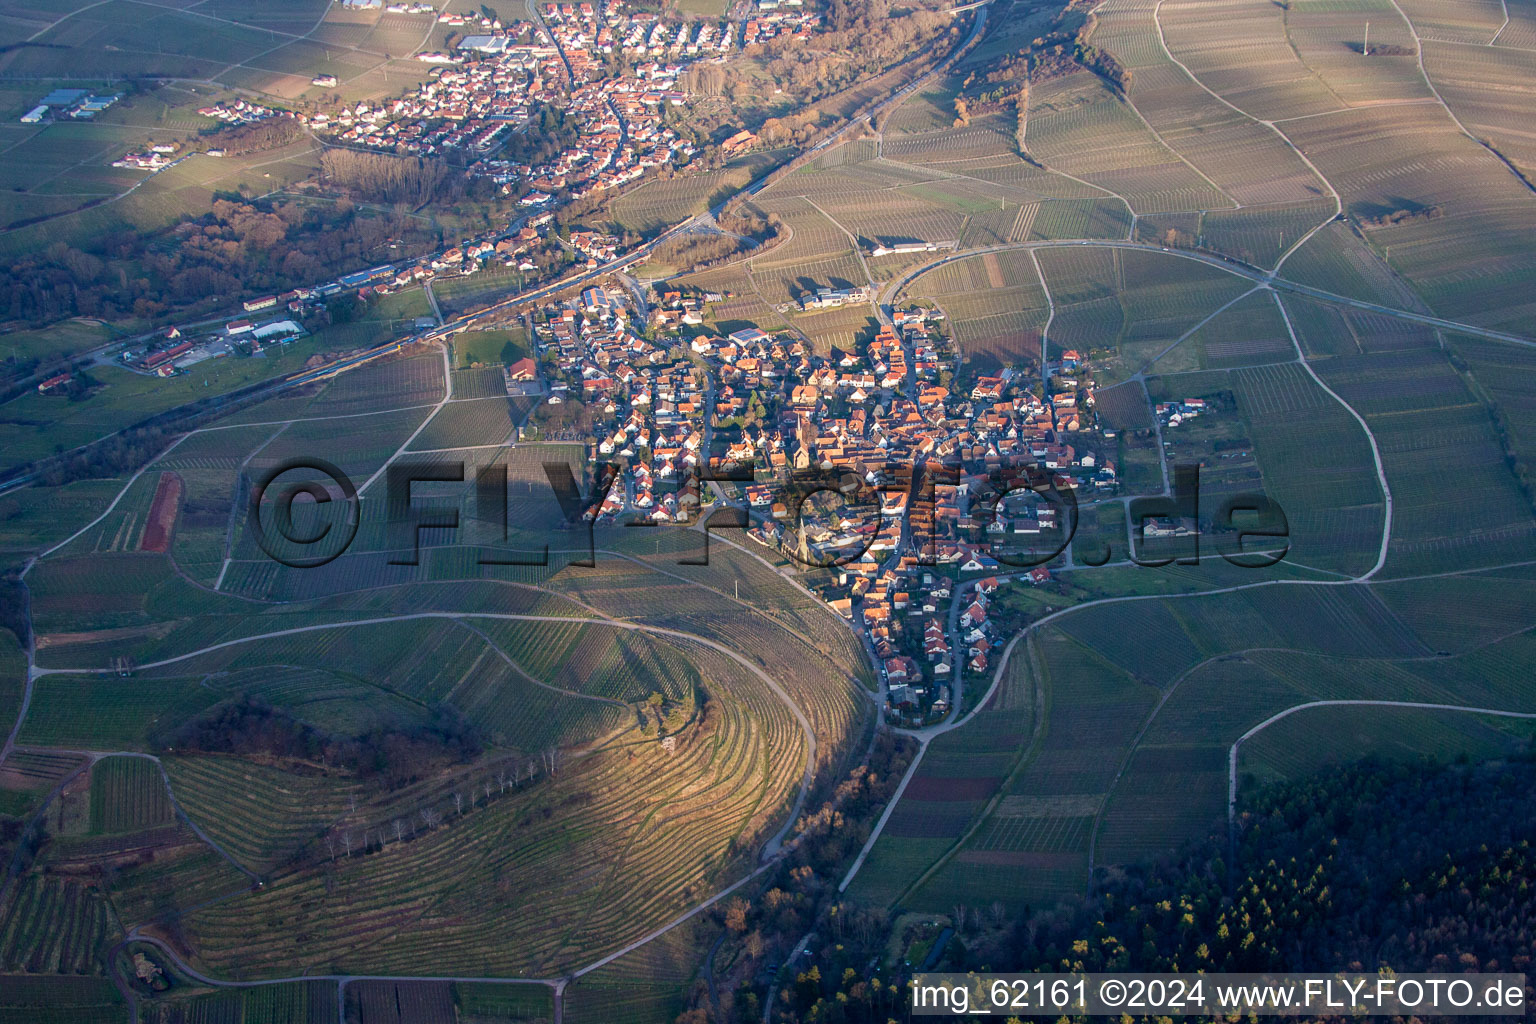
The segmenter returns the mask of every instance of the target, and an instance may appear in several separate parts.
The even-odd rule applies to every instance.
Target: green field
[[[723,61],[724,88],[677,103],[639,92],[613,101],[659,108],[659,129],[630,105],[619,129],[634,152],[695,147],[690,163],[555,212],[551,235],[585,225],[623,236],[624,247],[704,213],[802,151],[798,144],[721,163],[710,145],[741,127],[773,146],[794,138],[815,150],[742,202],[776,237],[707,268],[685,266],[675,246],[628,271],[657,284],[715,294],[683,330],[636,318],[625,328],[661,349],[750,326],[855,364],[894,310],[916,303],[943,312],[945,408],[925,416],[896,388],[817,422],[802,420],[792,372],[737,379],[754,397],[752,420],[679,433],[717,451],[741,429],[788,459],[846,459],[873,480],[882,456],[948,462],[972,483],[1015,453],[1078,476],[1079,530],[1049,578],[1001,570],[927,569],[902,552],[858,581],[859,573],[801,572],[779,550],[724,533],[570,522],[545,474],[564,463],[585,492],[602,459],[594,442],[626,428],[624,396],[539,410],[541,396],[507,396],[501,367],[535,353],[528,310],[166,434],[156,451],[53,486],[61,470],[0,495],[0,722],[17,733],[0,771],[0,1022],[122,1020],[116,984],[133,950],[123,936],[154,936],[197,972],[222,980],[272,981],[216,990],[175,971],[168,992],[139,991],[140,1017],[155,1024],[655,1022],[760,1018],[770,990],[785,1020],[885,1019],[854,993],[874,963],[927,954],[911,915],[957,928],[944,963],[995,967],[1085,897],[1131,889],[1250,824],[1250,795],[1371,757],[1392,762],[1528,758],[1536,729],[1536,14],[1528,0],[1210,0],[1079,5],[1000,0],[978,12],[922,0],[869,24],[883,57],[832,23],[861,24],[859,4],[809,5],[820,23]],[[270,201],[292,227],[350,201],[317,177],[322,143],[219,159],[193,155],[156,175],[109,167],[150,142],[187,142],[215,126],[197,108],[233,98],[354,113],[456,72],[413,56],[453,47],[477,22],[322,1],[30,0],[0,13],[0,252],[20,267],[0,355],[16,379],[163,324],[151,296],[115,322],[60,317],[98,261],[137,295],[177,244],[246,244],[206,214],[230,192]],[[500,262],[372,299],[338,324],[260,355],[219,357],[167,380],[110,361],[87,368],[82,394],[41,395],[29,383],[0,402],[0,472],[56,456],[207,399],[525,292],[531,279]],[[881,727],[882,665],[897,653],[921,657],[935,586],[997,573],[988,631],[950,637],[988,666],[950,681],[955,717],[918,739]],[[362,494],[354,520],[347,504],[315,500],[294,513],[303,528],[329,525],[342,554],[320,567],[285,565],[260,544],[247,501],[252,479],[295,459],[334,462]],[[356,203],[352,238],[408,253],[510,228],[533,170],[492,201]],[[1163,496],[1176,466],[1198,465],[1199,564],[1135,565],[1131,556],[1169,550],[1130,537],[1136,498]],[[1226,499],[1270,498],[1285,514],[1285,554],[1277,566],[1245,567],[1222,559]],[[464,480],[418,481],[411,507],[456,514],[459,523],[417,529],[384,499],[393,467],[463,462]],[[96,121],[18,120],[48,90],[63,85],[123,92]],[[1126,965],[1166,936],[1105,925],[1049,958],[1096,957],[1123,940]],[[597,350],[540,366],[575,388],[643,353]],[[722,0],[662,2],[660,18],[717,25],[745,14]],[[1034,418],[1036,396],[1081,386],[1083,420]],[[890,628],[861,634],[860,605],[909,592]],[[520,4],[434,9],[496,18],[517,39],[531,16]],[[871,287],[875,300],[801,313],[817,289]],[[159,488],[177,484],[164,551],[148,539]],[[855,124],[984,24],[974,48]],[[476,486],[504,469],[509,486],[504,530]],[[971,403],[976,376],[1013,370],[1001,404]],[[826,78],[862,62],[853,86],[797,109]],[[554,433],[550,413],[592,424],[587,444]],[[1438,940],[1437,924],[1405,912],[1419,952]],[[968,548],[986,528],[955,507],[954,531]],[[1079,385],[1041,366],[1077,349]],[[1229,910],[1214,868],[1189,883]],[[580,6],[552,15],[572,48]],[[565,161],[566,187],[583,196],[583,163]],[[1397,967],[1401,948],[1348,952]],[[456,123],[483,125],[485,92]]]

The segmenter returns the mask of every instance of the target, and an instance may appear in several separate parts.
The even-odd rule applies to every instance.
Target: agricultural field
[[[335,985],[329,981],[286,983],[185,996],[179,993],[156,997],[144,1003],[145,1019],[153,1024],[171,1024],[176,1021],[191,1024],[223,1024],[255,1024],[260,1021],[281,1021],[290,1024],[330,1024],[336,1017]]]
[[[1252,287],[1246,280],[1199,262],[1164,253],[1088,248],[1043,248],[1036,253],[1056,314],[1050,330],[1051,343],[1058,348],[1114,349],[1114,354],[1102,375],[1111,384],[1142,371],[1199,367],[1198,353],[1206,346],[1188,340],[1216,314],[1243,297]],[[1173,355],[1179,362],[1168,368],[1159,360]],[[1259,329],[1260,334],[1274,335],[1273,323]],[[1225,334],[1214,342],[1221,344],[1230,336]]]
[[[917,785],[941,770],[925,761],[870,856],[881,869],[854,886],[875,900],[940,910],[957,902],[1040,902],[1078,891],[1093,865],[1122,863],[1169,851],[1220,827],[1227,785],[1227,749],[1243,730],[1279,710],[1315,699],[1443,700],[1473,673],[1519,654],[1505,646],[1529,643],[1523,637],[1434,664],[1413,632],[1366,588],[1292,587],[1085,609],[1017,644],[1007,677],[1036,679],[1048,719],[1033,741],[1015,734],[994,775]],[[1447,732],[1422,723],[1399,729],[1353,708],[1355,736],[1386,756],[1481,754],[1512,750],[1526,733],[1518,724],[1474,722]],[[1302,774],[1346,753],[1343,736],[1315,729],[1254,740],[1254,765],[1243,772]],[[1523,700],[1530,687],[1505,671],[1492,673],[1475,699],[1495,707]],[[949,796],[942,806],[962,813],[948,825],[923,803],[929,786]],[[906,897],[901,882],[941,856],[939,870]],[[912,858],[904,876],[891,858],[906,845]],[[914,828],[962,839],[905,839]],[[998,708],[987,704],[967,730],[991,721]],[[991,763],[966,759],[968,776]],[[974,817],[975,800],[987,804],[979,825]],[[1324,633],[1315,627],[1322,620],[1336,624]]]
[[[924,907],[948,887],[961,886],[966,898],[990,882],[1012,888],[1015,883],[985,864],[956,851],[982,828],[1001,788],[1015,771],[1038,726],[1041,695],[1022,658],[1006,665],[997,689],[966,729],[943,737],[931,744],[849,892],[856,900]],[[972,685],[983,687],[991,680],[976,680]]]
[[[141,450],[52,463],[0,497],[0,719],[11,738],[0,771],[0,1021],[119,1021],[127,1011],[113,977],[136,948],[179,962],[170,992],[140,996],[140,1018],[160,1024],[353,1021],[363,1024],[652,1024],[710,1003],[715,1017],[757,1018],[769,990],[787,1017],[837,956],[868,964],[910,913],[959,924],[947,965],[974,966],[987,934],[1026,935],[1031,913],[1076,901],[1242,823],[1259,786],[1309,779],[1359,759],[1457,761],[1527,756],[1536,725],[1492,712],[1536,713],[1536,477],[1534,12],[1525,0],[1119,0],[1085,7],[1010,0],[958,14],[933,1],[890,17],[949,19],[928,51],[803,110],[793,95],[846,58],[792,33],[725,62],[726,86],[704,87],[705,68],[615,104],[621,150],[646,147],[634,103],[650,104],[694,169],[661,165],[605,202],[585,188],[579,157],[551,185],[518,168],[491,207],[452,158],[453,197],[355,203],[354,217],[413,217],[445,247],[520,231],[601,227],[627,248],[732,199],[782,229],[774,242],[701,269],[665,253],[548,288],[539,302],[257,403],[217,405]],[[0,14],[0,255],[123,249],[148,269],[176,239],[164,229],[234,192],[334,204],[312,187],[323,145],[312,138],[243,158],[191,156],[156,174],[105,167],[120,151],[211,129],[197,108],[236,95],[340,114],[450,72],[412,58],[480,30],[428,16],[309,0],[176,2],[34,0]],[[957,564],[914,576],[907,545],[872,572],[804,572],[779,550],[727,530],[590,525],[557,499],[550,475],[564,465],[586,496],[603,460],[594,441],[624,430],[645,350],[587,342],[627,331],[702,368],[687,341],[755,326],[814,355],[860,352],[910,304],[943,311],[942,409],[907,417],[907,387],[814,410],[781,371],[719,375],[757,393],[743,437],[810,463],[833,451],[964,460],[967,478],[1024,452],[1077,479],[1078,532],[1044,576]],[[493,259],[475,271],[316,312],[312,336],[159,380],[112,359],[84,367],[84,392],[44,395],[25,374],[157,329],[156,314],[0,324],[0,353],[19,383],[0,398],[0,474],[89,445],[168,411],[402,335],[426,316],[451,333],[476,309],[542,283]],[[996,573],[986,626],[949,627],[965,674],[947,680],[954,711],[912,736],[884,707],[927,625],[954,621]],[[576,357],[531,326],[598,302],[576,292],[597,285],[703,294],[696,318],[575,316]],[[1147,568],[1133,558],[1172,551],[1132,531],[1189,464],[1199,466],[1198,559]],[[1075,374],[1092,395],[1084,428],[968,403],[975,377],[1006,368],[1015,411]],[[1285,549],[1276,566],[1232,565],[1216,510],[1262,494],[1284,513],[1284,542],[1249,534],[1246,551]],[[21,125],[37,94],[68,78],[125,95],[98,120]],[[566,408],[506,394],[501,367],[529,356],[572,389]],[[344,481],[249,498],[262,475],[315,458],[338,467]],[[677,440],[647,432],[622,458],[683,442],[719,455],[738,427],[689,422]],[[721,161],[712,147],[737,129],[813,141]],[[661,17],[736,22],[744,13],[718,0],[669,0]],[[799,300],[826,288],[870,288],[871,300],[802,312]],[[899,96],[894,91],[977,25],[975,46]],[[321,566],[298,561],[306,530],[335,545]],[[404,506],[385,495],[406,468],[439,473],[410,481]],[[889,593],[894,630],[861,628]],[[964,558],[984,529],[956,510]],[[495,4],[479,11],[512,25],[530,14]],[[921,750],[908,775],[889,750]],[[582,386],[610,373],[612,399]],[[552,84],[569,58],[544,55]]]
[[[526,329],[515,328],[500,330],[470,331],[457,334],[453,340],[455,366],[460,368],[482,364],[488,366],[513,363],[530,353],[530,344]]]
[[[911,297],[933,301],[944,310],[961,350],[981,364],[1008,366],[1038,365],[1041,357],[1041,334],[1047,315],[1047,297],[1029,252],[1000,252],[953,261],[915,278],[906,288]]]
[[[1319,376],[1363,417],[1376,439],[1395,506],[1387,563],[1387,575],[1472,568],[1522,559],[1536,525],[1532,521],[1531,506],[1506,462],[1494,418],[1438,348],[1410,348],[1336,357],[1319,363]],[[1431,481],[1436,472],[1429,467],[1455,465],[1459,484],[1479,495],[1475,504],[1459,506],[1453,520],[1447,518],[1454,499]]]
[[[168,787],[157,763],[146,759],[126,757],[108,757],[92,766],[90,789],[90,832],[108,834],[135,831],[170,823],[174,818]]]
[[[115,986],[106,978],[73,977],[65,975],[31,975],[9,974],[0,976],[0,1012],[9,1020],[35,1022],[39,1024],[115,1024],[123,1020],[127,1007]]]
[[[1191,164],[1163,145],[1137,114],[1096,75],[1084,70],[1052,80],[1030,90],[1028,118],[1021,135],[1028,154],[1048,166],[1087,182],[1121,199],[1136,212],[1177,209],[1223,209],[1237,203]]]
[[[68,196],[61,202],[45,192],[21,194],[6,191],[17,211],[11,224],[0,229],[0,251],[8,255],[24,253],[59,240],[87,249],[102,232],[121,230],[154,232],[176,223],[188,210],[209,211],[215,192],[257,188],[277,190],[311,176],[318,166],[318,144],[307,141],[240,157],[211,158],[197,152],[153,174],[109,167],[110,163],[131,149],[153,142],[195,135],[197,128],[212,124],[194,115],[197,126],[166,131],[150,126],[89,122],[93,133],[83,151],[78,140],[45,144],[46,132],[21,144],[35,148],[40,159],[56,161],[56,187],[88,189],[83,198]],[[222,90],[187,98],[193,109],[230,95]],[[132,180],[120,179],[131,172]]]
[[[301,919],[315,937],[303,957],[310,963],[365,961],[387,971],[400,971],[430,948],[440,968],[452,974],[480,970],[540,976],[579,959],[589,950],[641,932],[693,889],[732,864],[735,839],[749,840],[778,810],[781,795],[798,779],[802,753],[783,707],[733,687],[735,671],[715,663],[709,710],[685,731],[673,754],[639,736],[620,746],[566,758],[552,775],[542,770],[536,781],[503,798],[493,782],[484,798],[473,775],[468,807],[444,814],[441,826],[379,851],[341,864],[336,895],[326,895],[327,856],[273,880],[265,889],[192,914],[187,922],[205,964],[252,977],[292,962],[293,951],[279,922]],[[474,891],[491,884],[525,910],[514,918],[494,912]],[[394,800],[381,807],[362,806],[352,820],[388,820],[417,810]],[[373,913],[334,915],[324,909],[338,899],[374,907]],[[390,906],[409,914],[418,927],[405,933],[387,925]],[[356,947],[358,921],[378,921],[365,952]],[[570,808],[556,820],[536,813],[540,805]],[[648,806],[665,799],[674,813],[661,820]],[[442,803],[446,794],[425,792],[410,799]],[[699,774],[699,758],[716,762],[716,771]]]
[[[1532,85],[1536,66],[1529,50],[1465,45],[1460,41],[1431,42],[1426,40],[1424,46],[1425,69],[1452,112],[1465,126],[1529,177],[1536,169],[1536,149],[1524,128],[1536,114],[1536,85]]]
[[[507,295],[523,291],[527,286],[527,277],[523,272],[493,261],[472,275],[456,277],[443,277],[433,280],[430,286],[446,316],[483,307]]]
[[[1390,267],[1405,278],[1438,315],[1482,325],[1531,333],[1530,285],[1536,270],[1523,239],[1536,215],[1530,212],[1529,190],[1480,145],[1455,131],[1445,112],[1434,105],[1365,108],[1296,122],[1290,129],[1295,140],[1338,191],[1347,214],[1360,226],[1369,243],[1384,253],[1390,248]]]
[[[583,976],[567,989],[563,1001],[564,1014],[575,1024],[637,1024],[674,1017],[684,1008],[682,994],[698,970],[692,952],[711,943],[715,929],[689,922],[643,947]]]
[[[1243,744],[1238,765],[1245,785],[1305,777],[1366,755],[1382,760],[1408,760],[1428,756],[1447,763],[1458,759],[1487,760],[1518,754],[1533,738],[1530,724],[1491,716],[1401,708],[1322,707],[1300,712],[1278,722]]]
[[[280,374],[297,372],[312,355],[325,351],[325,337],[318,335],[284,346],[262,358],[212,360],[196,365],[192,371],[170,378],[160,378],[112,365],[94,367],[90,374],[96,384],[85,398],[74,402],[62,395],[41,395],[32,390],[0,405],[0,444],[4,447],[0,468],[12,468],[85,445],[125,427],[194,400],[233,390]]]
[[[461,982],[452,986],[462,1020],[476,1024],[548,1024],[553,1018],[553,999],[549,989],[542,985],[510,984],[505,985]]]
[[[30,576],[41,656],[53,663],[98,667],[126,653],[138,664],[227,644],[124,679],[115,675],[58,675],[38,682],[22,742],[161,752],[179,723],[214,713],[234,699],[258,699],[311,728],[337,735],[423,727],[429,707],[454,707],[518,772],[517,794],[472,787],[471,811],[443,810],[440,829],[426,826],[418,813],[424,803],[452,806],[440,784],[390,796],[304,767],[185,752],[163,758],[170,789],[150,759],[110,758],[97,765],[84,797],[90,838],[71,838],[67,857],[87,858],[97,843],[158,844],[157,869],[128,871],[111,892],[113,911],[125,921],[146,920],[174,888],[181,907],[241,889],[241,870],[270,878],[268,896],[239,898],[199,922],[201,964],[223,973],[245,973],[251,929],[274,929],[257,962],[288,970],[277,921],[327,874],[340,828],[365,848],[397,845],[390,822],[409,822],[404,842],[423,862],[388,870],[426,879],[433,861],[482,849],[488,874],[510,884],[506,857],[554,857],[596,908],[618,904],[603,893],[650,894],[623,919],[638,927],[721,873],[740,870],[744,853],[778,827],[800,782],[809,747],[782,699],[803,701],[817,744],[816,770],[840,770],[867,715],[857,641],[840,624],[755,561],[720,543],[712,565],[729,573],[713,580],[710,566],[685,571],[698,582],[669,579],[672,550],[651,569],[604,555],[605,561],[688,594],[745,578],[765,594],[783,590],[773,623],[753,624],[750,613],[693,617],[679,601],[659,621],[749,652],[770,676],[757,677],[712,647],[583,622],[591,612],[530,587],[467,583],[455,591],[419,584],[337,603],[347,591],[371,587],[367,551],[389,541],[378,519],[364,525],[365,549],[338,562],[333,585],[294,572],[313,600],[326,595],[341,621],[398,607],[407,594],[459,608],[467,597],[501,613],[522,607],[575,616],[573,624],[464,619],[313,630],[241,644],[239,637],[315,621],[316,608],[267,620],[247,599],[196,598],[162,555],[139,551],[164,473],[187,484],[170,552],[207,551],[189,566],[216,566],[232,511],[236,527],[221,584],[243,594],[248,542],[230,505],[235,473],[328,444],[360,479],[383,464],[443,394],[440,357],[385,362],[320,386],[313,394],[253,408],[184,440],[121,495],[112,513],[66,548],[74,559],[47,559]],[[531,943],[507,935],[520,971],[580,961],[629,926],[596,920],[576,933],[549,932]],[[636,757],[655,758],[657,727],[676,728],[672,708],[685,714],[676,757],[666,752],[648,774],[658,796],[710,811],[659,820],[613,780],[631,777]],[[566,567],[565,556],[526,577],[607,607],[616,577]],[[550,802],[589,817],[589,825],[506,846]],[[426,928],[465,956],[466,969],[484,970],[480,932],[428,916]],[[506,452],[534,492],[545,462],[567,450],[544,445]],[[315,964],[349,957],[350,938],[318,934]],[[121,596],[112,598],[85,581],[112,558]],[[200,846],[172,817],[170,797],[223,855]],[[234,1013],[235,997],[197,997],[198,1013]],[[368,870],[347,893],[396,888]],[[405,963],[420,953],[405,939],[378,963]],[[504,398],[454,400],[442,410],[501,407]],[[547,519],[521,502],[518,520],[525,529]],[[538,765],[555,749],[562,763],[553,777]],[[783,698],[762,689],[761,677],[781,680]],[[544,884],[551,908],[570,901]],[[202,614],[190,619],[176,611],[202,601]],[[539,1020],[537,1005],[506,1010]],[[454,442],[422,432],[419,443]],[[622,532],[600,544],[639,540]],[[644,711],[653,693],[662,708]]]
[[[103,322],[78,318],[35,330],[12,330],[0,335],[0,349],[9,359],[21,361],[54,357],[65,357],[106,344],[114,338],[113,331]]]

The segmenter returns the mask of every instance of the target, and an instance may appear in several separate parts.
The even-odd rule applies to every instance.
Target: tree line
[[[481,753],[484,747],[474,728],[449,706],[436,706],[427,722],[408,728],[377,727],[354,737],[323,731],[248,693],[187,722],[161,738],[160,747],[249,756],[266,756],[309,762],[341,770],[393,790],[415,782],[453,763],[469,763]]]

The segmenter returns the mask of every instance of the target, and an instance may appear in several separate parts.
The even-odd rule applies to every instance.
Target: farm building
[[[86,90],[74,89],[57,89],[43,97],[40,103],[46,106],[63,108],[71,106],[88,94]]]
[[[91,95],[75,109],[71,112],[71,116],[78,119],[91,119],[97,114],[107,109],[117,102],[120,97],[114,94],[103,96]]]
[[[267,323],[254,328],[251,333],[257,338],[263,340],[270,338],[275,338],[296,336],[303,333],[303,329],[296,321],[284,320]]]

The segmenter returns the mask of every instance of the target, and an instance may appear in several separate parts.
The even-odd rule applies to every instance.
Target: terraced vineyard
[[[192,756],[166,758],[163,762],[179,802],[188,817],[243,866],[262,873],[273,871],[304,849],[317,843],[321,834],[344,813],[361,787],[334,779],[282,769],[233,758]]]
[[[374,852],[279,875],[263,889],[192,912],[185,919],[202,964],[232,976],[257,977],[293,966],[289,929],[300,926],[311,937],[301,958],[310,965],[368,963],[371,969],[403,973],[429,951],[445,973],[496,972],[519,976],[545,976],[655,926],[724,872],[731,871],[784,814],[800,778],[806,750],[798,729],[784,707],[712,650],[691,648],[689,654],[710,681],[702,719],[683,731],[672,754],[643,737],[564,761],[555,773],[524,792],[479,802],[444,815],[440,826]],[[501,915],[479,895],[485,886],[523,909],[517,916]],[[562,808],[557,818],[539,813],[543,807]],[[334,912],[339,900],[351,909],[344,915]],[[396,808],[395,815],[419,810],[414,806]]]
[[[117,971],[155,1024],[302,1022],[466,1024],[756,1019],[885,1019],[865,996],[935,952],[945,969],[997,964],[1056,907],[1228,828],[1229,793],[1331,770],[1351,759],[1522,757],[1536,729],[1492,712],[1536,712],[1533,500],[1536,174],[1536,10],[1528,0],[1123,0],[1091,4],[907,5],[867,33],[894,53],[903,18],[926,43],[877,74],[862,37],[821,45],[860,5],[829,4],[801,31],[797,3],[757,22],[786,32],[705,66],[684,49],[653,61],[578,145],[613,147],[550,172],[501,163],[496,189],[467,166],[408,202],[331,175],[311,190],[320,152],[308,138],[253,158],[191,156],[155,175],[97,166],[143,133],[222,132],[196,109],[225,86],[374,124],[402,82],[454,81],[471,59],[429,72],[413,54],[463,49],[461,29],[567,40],[542,70],[565,64],[584,5],[485,15],[506,25],[293,0],[148,11],[50,1],[0,18],[3,107],[16,118],[60,72],[140,82],[109,115],[15,129],[14,204],[0,246],[12,259],[3,470],[59,455],[0,497],[0,715],[18,725],[0,768],[0,1022],[122,1020]],[[949,638],[991,666],[948,683],[957,709],[893,743],[884,699],[900,676],[867,654],[926,654],[916,634],[950,610],[900,548],[872,587],[801,570],[751,539],[692,528],[593,530],[559,507],[545,465],[565,464],[586,495],[598,461],[628,459],[619,494],[674,491],[661,448],[721,449],[741,436],[812,465],[833,451],[960,461],[966,477],[1042,452],[1079,481],[1085,510],[1074,548],[1041,579],[1004,571],[984,629]],[[280,196],[303,194],[304,210],[401,219],[368,259],[408,267],[427,224],[443,249],[490,237],[484,267],[297,311],[311,336],[154,376],[86,350],[164,329],[177,312],[152,281],[173,246],[232,256],[264,229],[295,240],[312,222]],[[1140,568],[1125,551],[1141,497],[1162,497],[1174,464],[1200,464],[1202,544],[1228,539],[1209,516],[1222,498],[1261,491],[1286,511],[1286,559],[1263,575],[1219,561]],[[274,561],[245,521],[251,480],[286,460],[333,461],[364,493],[350,548],[316,569]],[[907,414],[910,388],[792,393],[834,348],[857,373],[874,330],[912,302],[939,309],[941,409]],[[809,147],[802,162],[736,203],[782,228],[773,243],[694,269],[669,245],[634,263],[632,246],[709,209]],[[385,501],[391,459],[507,468],[506,536],[467,481],[419,481],[407,505],[458,513],[459,526],[417,529]],[[231,388],[403,336],[430,312],[445,338],[220,415]],[[752,396],[744,423],[711,424],[653,376],[670,362]],[[699,354],[688,342],[756,327],[781,344],[773,369]],[[888,633],[853,629],[888,584],[935,603]],[[526,354],[570,390],[507,397],[499,365]],[[718,0],[681,0],[644,22],[746,26]],[[240,298],[225,272],[177,279],[216,329],[215,295]],[[570,271],[579,276],[476,323],[455,314]],[[176,982],[165,993],[125,980],[131,950],[164,957]],[[1082,383],[1080,415],[1025,421],[1025,403]],[[192,214],[238,193],[275,210],[238,226]],[[797,302],[822,288],[872,286],[874,300],[803,312]],[[343,508],[342,488],[310,493],[293,514],[306,527]],[[594,198],[652,143],[677,159]],[[622,234],[613,264],[587,263],[574,231]],[[174,960],[221,980],[361,976],[219,989],[179,973]],[[77,448],[189,402],[199,417]],[[1003,404],[967,403],[977,376],[1007,367]],[[922,750],[895,802],[891,748]],[[720,141],[747,124],[762,137],[728,160]],[[624,315],[600,316],[596,285],[626,296]],[[78,305],[116,275],[126,302]],[[70,358],[78,371],[58,393],[35,387]],[[957,507],[956,532],[968,552],[984,529]]]

